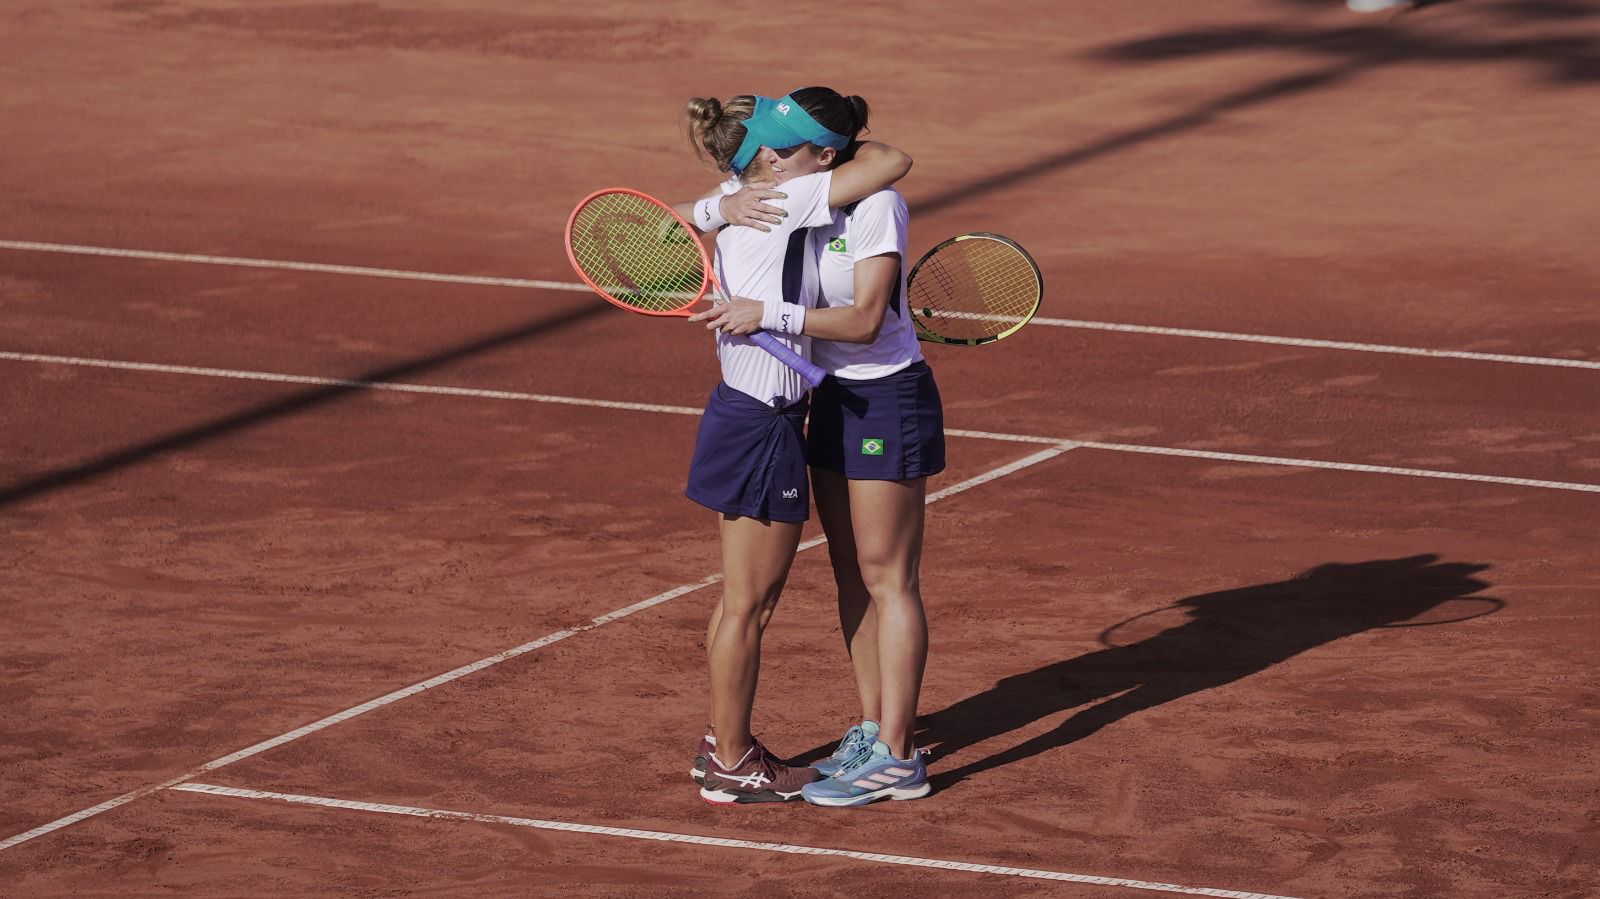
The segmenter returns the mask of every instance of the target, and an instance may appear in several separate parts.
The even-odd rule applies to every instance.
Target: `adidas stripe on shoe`
[[[841,771],[832,777],[803,786],[802,797],[813,805],[833,807],[849,807],[867,804],[880,799],[908,800],[925,797],[932,791],[921,754],[913,750],[913,758],[909,760],[896,759],[884,742],[876,741],[868,759],[853,767]]]

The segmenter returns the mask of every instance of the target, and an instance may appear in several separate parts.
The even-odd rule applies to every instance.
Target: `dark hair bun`
[[[867,131],[867,127],[870,109],[866,100],[858,95],[851,95],[845,98],[854,115],[855,121],[854,131],[858,134]]]

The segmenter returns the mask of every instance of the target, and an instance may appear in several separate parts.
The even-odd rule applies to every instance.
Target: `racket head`
[[[569,216],[564,235],[569,262],[582,280],[608,302],[633,312],[658,316],[688,316],[710,286],[710,261],[696,230],[667,204],[645,193],[628,188],[608,188],[594,192],[580,201]]]
[[[1036,262],[1019,243],[1003,235],[987,232],[973,232],[952,237],[931,249],[915,264],[908,278],[908,304],[921,341],[973,346],[994,342],[1016,333],[1035,316],[1043,297],[1043,276]]]

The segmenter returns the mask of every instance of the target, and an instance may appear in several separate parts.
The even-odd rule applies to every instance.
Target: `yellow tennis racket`
[[[1043,296],[1043,277],[1036,262],[1017,242],[996,233],[974,232],[956,236],[937,245],[918,261],[908,277],[908,304],[921,341],[971,346],[994,342],[1017,332],[1035,316]]]

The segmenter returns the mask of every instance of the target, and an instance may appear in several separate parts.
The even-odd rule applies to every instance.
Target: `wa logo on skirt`
[[[871,456],[882,456],[884,453],[884,440],[881,438],[863,438],[861,442],[861,454]]]

